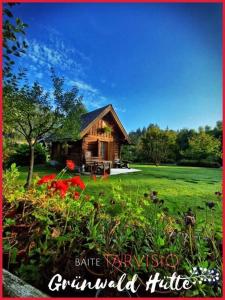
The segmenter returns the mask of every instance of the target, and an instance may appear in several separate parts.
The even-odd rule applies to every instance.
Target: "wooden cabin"
[[[52,142],[52,148],[51,159],[57,161],[63,162],[67,159],[73,160],[77,166],[93,171],[92,166],[95,169],[101,166],[105,169],[113,167],[116,161],[120,159],[121,147],[124,144],[130,144],[129,138],[112,105],[108,105],[85,114],[81,118],[81,125],[80,140],[76,141],[68,140]]]

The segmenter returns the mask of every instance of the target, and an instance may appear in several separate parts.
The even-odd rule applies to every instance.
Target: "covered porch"
[[[88,171],[95,174],[103,174],[107,173],[110,174],[110,172],[111,168],[115,166],[115,161],[119,159],[120,157],[120,146],[118,142],[111,139],[100,139],[90,140],[89,136],[88,141],[84,140],[83,142],[82,149],[84,160],[85,171]]]
[[[100,139],[94,140],[87,140],[89,141],[84,140],[82,147],[83,155],[85,159],[85,163],[90,161],[94,162],[101,161],[109,161],[112,163],[116,158],[120,156],[120,150],[118,146],[113,141],[109,139],[108,140],[104,139],[105,140]],[[115,151],[116,147],[117,149],[116,154]]]

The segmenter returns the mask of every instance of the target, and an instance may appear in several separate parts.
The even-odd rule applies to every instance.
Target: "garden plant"
[[[203,206],[197,210],[202,213],[200,219],[195,208],[186,206],[182,211],[171,213],[166,200],[161,198],[161,191],[146,187],[144,194],[142,189],[136,191],[136,195],[125,190],[121,180],[112,180],[108,174],[98,177],[94,175],[84,181],[80,176],[72,174],[76,165],[71,161],[67,161],[66,166],[58,174],[52,173],[40,177],[36,176],[32,186],[29,190],[25,190],[18,181],[20,172],[14,163],[4,174],[4,204],[3,209],[4,231],[4,267],[35,286],[48,293],[47,283],[54,274],[59,273],[69,279],[73,278],[75,274],[88,277],[91,281],[100,276],[115,279],[125,272],[130,279],[134,273],[138,274],[141,287],[137,296],[146,296],[144,283],[152,272],[158,272],[166,276],[174,272],[188,275],[193,269],[198,268],[199,272],[205,269],[214,270],[221,279],[221,263],[222,247],[220,227],[216,223],[215,208],[221,211],[222,201],[222,195],[219,190],[208,196],[212,201],[205,201]],[[212,282],[198,282],[195,287],[187,291],[167,291],[168,296],[221,296],[221,285],[219,280]],[[82,265],[76,268],[74,262],[75,257],[99,257],[103,263],[98,269]],[[96,291],[86,292],[88,296],[95,296]],[[111,194],[103,188],[110,184]],[[105,291],[106,295],[116,296],[110,291]],[[155,294],[161,296],[160,288]],[[91,185],[92,194],[88,185]],[[129,257],[131,263],[127,263]]]

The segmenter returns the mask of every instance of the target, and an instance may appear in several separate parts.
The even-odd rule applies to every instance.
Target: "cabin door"
[[[108,143],[106,142],[101,142],[101,156],[103,160],[108,160]]]

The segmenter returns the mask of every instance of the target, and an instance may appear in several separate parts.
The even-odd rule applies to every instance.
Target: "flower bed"
[[[74,165],[68,162],[66,167],[58,174],[52,174],[36,179],[33,188],[26,191],[15,182],[19,174],[15,166],[5,174],[4,183],[4,204],[3,208],[4,230],[4,267],[48,294],[50,293],[47,287],[50,278],[57,273],[71,280],[77,274],[92,280],[99,276],[115,279],[125,272],[130,276],[136,272],[140,278],[140,283],[144,287],[139,290],[139,296],[146,296],[143,282],[151,272],[159,272],[163,275],[168,275],[174,272],[181,274],[187,274],[196,266],[200,268],[215,269],[221,274],[221,237],[212,225],[214,224],[214,202],[207,202],[204,208],[207,220],[204,226],[199,226],[197,217],[190,208],[175,217],[170,214],[158,191],[148,191],[144,194],[137,194],[136,198],[124,193],[121,186],[117,185],[113,190],[113,197],[109,197],[102,191],[95,197],[86,193],[86,186],[79,176],[75,176],[68,178],[61,178]],[[188,291],[169,291],[168,296],[217,296],[221,295],[221,285],[218,281],[212,284],[200,283]],[[106,258],[101,266],[93,268],[83,264],[75,265],[75,257],[84,258]],[[96,184],[100,181],[110,180],[107,174],[101,177],[94,176],[91,178]],[[216,191],[215,200],[221,206],[221,193]],[[95,296],[95,291],[87,291],[77,295]],[[154,296],[161,295],[161,291],[157,290]],[[61,297],[67,294],[62,292]]]

